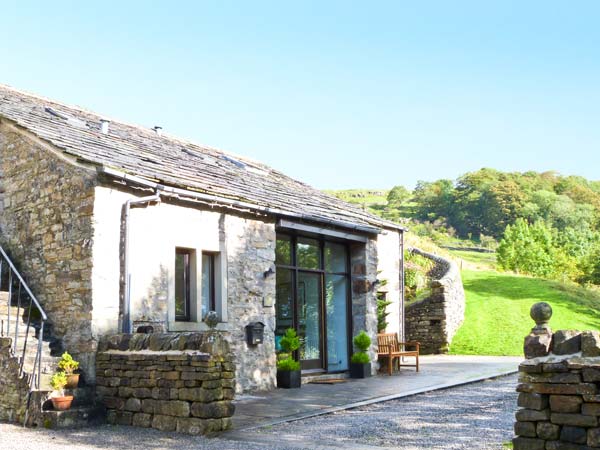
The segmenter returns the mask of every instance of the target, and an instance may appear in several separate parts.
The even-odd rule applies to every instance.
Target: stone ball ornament
[[[212,330],[210,331],[215,330],[219,322],[219,319],[216,311],[208,311],[205,316],[204,319],[204,323]]]
[[[533,331],[549,331],[549,327],[548,323],[552,316],[552,310],[551,305],[545,302],[539,302],[531,306],[530,313],[531,318],[535,321],[536,325],[533,329]]]

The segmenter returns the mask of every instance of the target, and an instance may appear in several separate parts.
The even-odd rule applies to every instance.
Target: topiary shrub
[[[300,346],[300,339],[294,329],[288,328],[280,341],[280,345],[283,351],[279,353],[277,364],[277,369],[281,371],[295,371],[300,370],[300,363],[293,358],[293,352],[297,350]]]
[[[300,340],[296,333],[295,329],[288,328],[283,336],[280,341],[280,345],[284,352],[289,354],[296,350],[300,347]]]
[[[281,371],[295,371],[300,370],[300,364],[297,360],[296,362],[292,357],[287,357],[287,358],[277,361],[277,369]]]
[[[370,358],[367,353],[363,352],[357,352],[353,354],[351,358],[351,362],[355,364],[366,364],[370,363]]]
[[[358,335],[354,337],[353,342],[356,348],[358,348],[361,352],[365,352],[370,348],[371,344],[371,339],[365,331],[363,329]]]
[[[351,357],[350,374],[352,378],[363,378],[371,376],[370,358],[367,352],[371,345],[371,339],[367,333],[364,330],[354,337],[353,341],[354,345],[359,351],[355,352]]]

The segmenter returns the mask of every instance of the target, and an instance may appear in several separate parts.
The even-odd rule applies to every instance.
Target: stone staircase
[[[13,306],[8,307],[8,293],[0,290],[0,337],[10,337],[14,347],[15,337],[17,344],[14,354],[20,361],[24,356],[23,370],[29,374],[33,373],[33,368],[37,352],[38,342],[37,336],[38,331],[33,323],[27,329],[27,310]],[[49,341],[42,341],[41,364],[41,373],[40,388],[50,389],[49,380],[50,376],[56,369],[60,357],[52,355]],[[15,325],[18,315],[18,331]]]
[[[29,399],[26,417],[27,425],[49,428],[64,428],[83,427],[103,422],[105,417],[104,408],[96,403],[94,386],[85,386],[80,380],[80,385],[77,389],[65,391],[65,395],[74,395],[74,401],[70,410],[64,411],[55,411],[49,398],[52,391],[50,380],[57,367],[60,356],[54,355],[47,327],[44,332],[44,339],[41,344],[40,371],[39,389],[29,389]],[[9,351],[9,357],[0,362],[0,381],[5,380],[9,369],[13,377],[15,385],[19,385],[21,389],[15,389],[15,394],[23,391],[23,386],[33,386],[30,379],[34,374],[34,366],[38,349],[39,322],[32,318],[29,328],[27,328],[27,316],[29,307],[19,309],[14,300],[9,306],[9,296],[7,291],[0,291],[0,346],[4,345],[4,351]],[[0,409],[0,419],[24,422],[25,418],[20,414],[3,414]],[[23,374],[21,378],[16,375],[21,362],[23,362]],[[15,327],[18,318],[18,329]],[[16,350],[14,344],[16,338]],[[2,371],[6,372],[3,377]]]

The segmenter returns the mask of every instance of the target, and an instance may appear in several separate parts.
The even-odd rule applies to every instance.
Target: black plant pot
[[[356,363],[350,363],[350,374],[351,378],[365,378],[371,376],[371,364],[369,363],[364,364]]]
[[[277,388],[301,388],[301,370],[291,371],[281,371],[277,370]]]

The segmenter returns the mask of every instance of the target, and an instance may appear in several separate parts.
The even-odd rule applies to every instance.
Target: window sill
[[[201,322],[197,322],[189,321],[191,322],[177,321],[173,322],[171,320],[168,324],[168,332],[202,332],[209,331],[209,327],[205,323]],[[229,324],[225,322],[222,322],[217,325],[216,329],[219,331],[229,331],[230,329]]]

